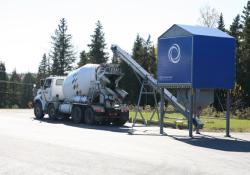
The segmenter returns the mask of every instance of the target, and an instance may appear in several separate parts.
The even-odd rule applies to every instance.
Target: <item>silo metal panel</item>
[[[207,36],[194,36],[193,45],[193,52],[194,56],[193,65],[193,88],[213,88],[230,89],[234,87],[235,77],[235,40],[232,38],[213,37]]]
[[[187,87],[211,89],[231,89],[234,87],[235,77],[235,39],[226,33],[214,28],[210,28],[197,26],[179,25],[175,24],[159,37],[158,44],[158,84],[161,86],[177,88],[183,88]]]
[[[190,33],[194,36],[209,36],[214,37],[229,38],[233,38],[233,37],[222,31],[216,28],[210,28],[202,26],[198,26],[182,25],[175,25],[177,26],[183,30]]]
[[[162,40],[162,38],[177,37],[182,37],[191,36],[193,35],[189,32],[183,29],[177,25],[173,25],[172,27],[162,34],[159,38],[161,38]]]
[[[192,81],[191,77],[192,55],[192,37],[178,37],[174,38],[167,38],[159,39],[158,52],[158,85],[173,86],[181,87],[185,86],[187,87],[191,86]]]

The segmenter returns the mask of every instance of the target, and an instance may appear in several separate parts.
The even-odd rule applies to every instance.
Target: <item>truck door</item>
[[[52,79],[46,79],[43,87],[43,91],[44,97],[46,101],[51,101],[52,99],[51,94],[52,96],[52,91],[51,93],[52,89],[51,87],[52,83]]]

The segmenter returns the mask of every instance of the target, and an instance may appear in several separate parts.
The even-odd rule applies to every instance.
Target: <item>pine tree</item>
[[[94,33],[95,34],[91,35],[91,44],[88,44],[89,50],[89,54],[88,52],[90,62],[93,63],[99,64],[102,63],[106,63],[108,59],[108,54],[106,51],[105,53],[106,45],[103,30],[103,28],[99,20],[98,20],[96,24],[96,29],[95,27]]]
[[[142,37],[139,36],[139,34],[137,34],[135,41],[133,45],[132,53],[132,57],[142,66],[145,68],[144,64],[144,60],[145,56],[144,58],[145,50],[143,44],[144,41]]]
[[[120,62],[119,58],[116,57],[116,55],[113,55],[111,62],[114,64],[119,64]]]
[[[242,34],[242,24],[240,22],[240,15],[238,14],[234,19],[231,25],[230,24],[229,34],[235,38],[236,40],[236,45],[238,49],[239,47],[239,40]]]
[[[51,37],[53,41],[53,46],[51,56],[53,62],[52,67],[52,73],[55,75],[65,75],[67,71],[68,71],[72,70],[74,61],[75,61],[75,54],[73,49],[73,45],[71,43],[72,37],[71,35],[67,33],[68,28],[67,25],[65,18],[60,19],[60,23],[55,31],[55,32],[54,36]]]
[[[49,59],[47,57],[45,53],[44,54],[41,61],[39,66],[38,68],[37,79],[36,84],[39,85],[41,79],[44,79],[50,75],[50,68]]]
[[[22,86],[21,101],[20,99],[21,103],[20,104],[22,108],[25,108],[30,107],[30,103],[31,105],[34,97],[33,96],[33,84],[35,83],[35,79],[31,73],[26,73],[22,81]]]
[[[8,103],[7,92],[7,85],[8,77],[6,71],[5,64],[1,62],[0,63],[0,108],[4,108],[7,107]]]
[[[250,46],[250,1],[248,1],[247,6],[244,7],[242,18],[243,18],[243,44],[244,50],[247,49],[246,51],[248,54],[249,56],[250,52],[249,54]]]
[[[121,61],[121,66],[120,66],[124,75],[123,79],[120,82],[120,86],[128,92],[128,103],[131,104],[136,104],[138,99],[140,87],[140,84],[137,76],[136,76],[134,71],[123,61]],[[132,55],[133,59],[134,59],[140,64],[142,63],[142,59],[141,57],[143,54],[143,39],[138,35],[137,35],[133,46]]]
[[[143,58],[143,62],[141,64],[146,71],[154,75],[155,75],[156,67],[156,56],[154,46],[153,47],[151,39],[150,34],[147,39],[147,40],[142,39],[143,43],[143,55],[141,57]],[[142,102],[143,105],[151,105],[151,106],[155,105],[153,96],[151,95],[144,95],[144,98]],[[153,90],[149,88],[150,87],[146,87],[144,88],[148,91],[149,91]]]
[[[242,18],[243,19],[242,23],[243,23],[243,49],[247,54],[248,52],[247,57],[250,53],[249,54],[250,47],[250,1],[248,1],[247,6],[244,7]]]
[[[20,107],[20,101],[21,91],[21,87],[20,82],[21,84],[21,79],[20,75],[17,74],[16,69],[14,69],[12,73],[10,78],[10,82],[8,87],[9,91],[8,90],[9,94],[9,98],[10,104],[8,104],[12,107]]]
[[[242,36],[242,25],[240,22],[240,15],[238,14],[234,19],[231,25],[230,24],[229,34],[235,38],[236,40],[236,83],[234,89],[233,89],[231,94],[232,100],[232,107],[233,111],[242,107],[244,93],[241,86],[242,82],[242,64],[240,60],[242,53],[242,48],[241,50],[242,42],[241,44],[240,39]]]
[[[49,56],[48,57],[46,56],[46,59],[47,59],[47,64],[46,65],[47,65],[47,74],[48,74],[48,76],[52,74],[51,68],[52,69],[51,60],[50,60],[51,58]],[[46,54],[45,54],[46,55]]]
[[[224,111],[222,110],[226,109],[226,92],[227,94],[226,90],[220,89],[216,89],[215,92],[214,104],[213,104],[216,110],[219,111]],[[219,17],[218,23],[218,27],[217,28],[222,31],[225,32],[226,32],[223,16],[222,12]]]
[[[137,34],[133,47],[132,54],[133,59],[139,64],[146,70],[150,73],[155,74],[156,72],[156,54],[154,46],[153,46],[149,36],[147,40],[145,40]],[[124,74],[124,76],[120,84],[120,86],[126,90],[129,94],[129,98],[128,99],[130,104],[136,104],[137,102],[141,85],[137,77],[134,72],[127,64],[122,61],[121,63],[121,67]],[[141,105],[147,104],[151,104],[151,106],[154,102],[152,98],[151,97],[143,96],[142,100],[141,101]],[[114,63],[117,60],[113,60]]]
[[[89,59],[85,51],[83,50],[80,54],[80,61],[78,63],[78,67],[80,67],[88,63],[89,63]]]
[[[242,55],[240,55],[240,63],[241,70],[240,68],[242,78],[241,79],[242,82],[241,83],[243,89],[245,93],[244,98],[245,96],[244,100],[247,106],[250,106],[250,82],[249,84],[250,80],[250,1],[248,1],[247,4],[248,5],[244,7],[242,18],[244,20],[242,21],[243,25],[242,50]]]
[[[218,24],[218,29],[219,29],[224,32],[226,32],[224,21],[222,12],[219,17]]]
[[[53,64],[52,62],[51,71],[53,75],[60,75],[60,71],[61,73],[60,68],[58,56],[58,53],[54,47],[53,50],[54,48],[53,56],[49,55],[52,57]]]
[[[149,73],[153,74],[156,78],[157,64],[157,60],[156,49],[153,44],[150,48],[149,55],[149,60],[150,60],[148,69]]]
[[[143,58],[141,65],[143,66],[143,68],[147,70],[148,71],[149,71],[150,63],[151,59],[150,61],[150,50],[152,46],[152,43],[150,35],[149,35],[146,41],[143,39],[142,38],[143,44],[143,52],[142,50],[143,55],[140,57]]]
[[[250,1],[248,0],[247,4],[248,5],[244,6],[244,10],[242,11],[243,15],[242,14],[243,21],[242,21],[245,25],[246,23],[249,18],[250,14],[250,9],[249,11],[250,7]]]

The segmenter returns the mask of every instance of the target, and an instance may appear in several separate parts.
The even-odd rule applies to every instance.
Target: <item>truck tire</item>
[[[73,122],[77,124],[81,122],[82,120],[82,110],[79,106],[75,106],[74,108],[73,106],[72,113],[72,118]]]
[[[34,110],[35,118],[37,119],[41,119],[45,116],[44,115],[42,108],[42,105],[40,103],[36,102],[34,106]]]
[[[93,125],[95,122],[95,117],[94,112],[92,108],[89,107],[85,109],[84,115],[84,119],[86,124]]]
[[[56,110],[53,104],[50,104],[48,108],[48,111],[49,119],[54,120],[56,120],[57,119],[56,114]]]

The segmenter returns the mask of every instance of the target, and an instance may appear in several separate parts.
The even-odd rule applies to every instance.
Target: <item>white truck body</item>
[[[110,122],[115,123],[118,125],[123,125],[128,119],[128,115],[129,113],[127,105],[123,103],[124,99],[127,95],[126,92],[118,87],[118,81],[122,78],[122,74],[118,66],[113,64],[87,64],[75,70],[74,70],[65,77],[59,76],[53,76],[46,78],[46,79],[42,87],[38,91],[36,96],[34,99],[35,106],[34,110],[36,118],[43,119],[44,114],[48,114],[51,119],[60,119],[70,116],[76,124],[77,123],[84,121],[89,124]]]

